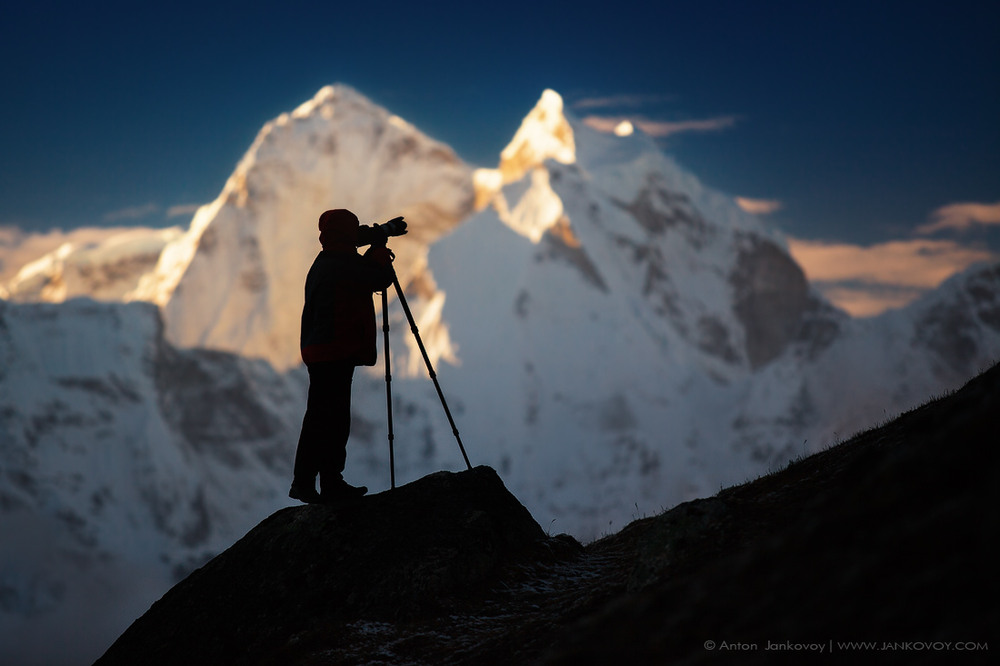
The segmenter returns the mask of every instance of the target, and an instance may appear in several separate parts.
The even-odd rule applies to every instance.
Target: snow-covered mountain
[[[1000,266],[973,269],[907,308],[867,320],[853,320],[826,302],[807,282],[780,235],[724,196],[701,185],[642,135],[616,136],[597,133],[563,112],[558,96],[548,91],[526,119],[495,171],[477,174],[477,183],[494,183],[492,205],[432,247],[429,260],[446,301],[442,313],[457,347],[458,367],[441,370],[441,380],[469,405],[467,436],[498,467],[543,524],[588,538],[617,529],[633,518],[740,481],[832,443],[957,386],[1000,356]]]
[[[291,466],[288,437],[301,420],[301,400],[305,379],[300,373],[277,374],[269,364],[221,352],[175,349],[164,340],[160,313],[154,305],[103,303],[75,298],[59,305],[0,303],[0,596],[0,662],[25,664],[28,656],[57,663],[87,663],[176,579],[232,543],[264,515],[286,504],[285,489]]]
[[[77,296],[86,296],[102,300],[118,301],[131,300],[140,280],[154,268],[165,246],[180,237],[182,230],[178,227],[153,229],[141,228],[80,228],[66,233],[58,231],[41,234],[25,234],[14,228],[0,229],[0,298],[25,302],[61,302]]]
[[[215,348],[271,360],[280,369],[299,364],[298,331],[305,275],[319,249],[317,224],[319,213],[330,208],[348,208],[369,223],[404,214],[413,230],[394,244],[401,284],[416,282],[432,292],[433,279],[426,267],[427,245],[467,216],[473,205],[472,171],[446,146],[427,137],[407,122],[377,106],[347,86],[326,87],[294,111],[265,125],[215,201],[197,212],[186,234],[164,248],[155,271],[143,280],[133,297],[158,303],[163,309],[168,339],[180,345]]]
[[[265,126],[216,200],[200,209],[187,230],[114,233],[79,242],[14,239],[0,259],[18,257],[26,266],[2,266],[6,298],[61,301],[80,294],[126,304],[74,298],[58,304],[0,303],[0,519],[5,537],[0,554],[0,644],[45,645],[70,626],[107,641],[173,580],[283,504],[305,398],[305,373],[296,366],[302,283],[318,246],[316,218],[324,208],[348,207],[368,222],[405,214],[412,232],[391,242],[401,279],[473,464],[492,464],[544,528],[588,540],[644,515],[761,473],[958,386],[1000,355],[1000,266],[972,269],[905,309],[858,321],[828,304],[808,283],[778,232],[681,168],[643,134],[603,135],[575,120],[552,90],[543,94],[493,168],[473,171],[447,148],[345,86],[335,86]],[[398,306],[391,303],[396,471],[398,483],[465,465]],[[382,491],[389,483],[382,367],[357,372],[348,479]],[[79,279],[81,265],[114,281]],[[86,609],[98,591],[109,608]]]
[[[801,448],[811,452],[841,440],[856,431],[884,421],[905,410],[956,388],[1000,358],[1000,263],[973,267],[954,277],[906,308],[890,311],[872,319],[845,319],[823,354],[813,355],[797,348],[751,376],[737,419],[748,424],[744,440],[785,442],[784,448],[795,453]],[[809,440],[805,447],[800,447],[794,438],[796,432]]]

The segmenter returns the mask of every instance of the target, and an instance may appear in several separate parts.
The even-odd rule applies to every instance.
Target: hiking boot
[[[326,486],[320,496],[322,502],[329,504],[337,503],[359,499],[369,491],[366,486],[355,487],[348,484],[342,478],[331,486]]]
[[[316,504],[325,503],[320,494],[316,491],[314,486],[309,486],[293,482],[288,494],[290,498],[298,500],[305,503]]]

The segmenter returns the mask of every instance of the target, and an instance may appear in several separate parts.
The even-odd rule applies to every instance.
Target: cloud
[[[182,205],[175,205],[168,208],[166,212],[166,217],[169,218],[192,215],[201,207],[201,204],[184,204]]]
[[[783,208],[783,202],[776,200],[752,199],[744,197],[736,197],[735,200],[738,206],[746,212],[756,215],[767,215],[775,212]]]
[[[581,122],[592,128],[601,132],[610,133],[614,132],[617,128],[625,123],[629,123],[629,121],[621,117],[595,116],[588,116]]]
[[[947,229],[953,229],[959,231],[965,231],[976,225],[1000,225],[1000,202],[989,204],[965,202],[947,205],[937,209],[931,214],[932,222],[921,226],[916,229],[916,233],[924,235]]]
[[[852,285],[846,284],[837,286],[819,286],[820,290],[829,301],[856,318],[862,318],[876,316],[888,310],[904,307],[918,298],[923,294],[924,290],[895,287],[883,285]]]
[[[995,259],[993,253],[987,250],[963,246],[953,241],[921,239],[892,241],[868,246],[820,241],[789,239],[789,247],[792,254],[802,266],[811,281],[839,281],[854,280],[874,284],[887,284],[932,289],[952,275],[978,262]]]
[[[675,96],[662,94],[623,94],[600,97],[593,97],[581,99],[572,103],[571,107],[577,109],[611,108],[630,107],[638,107],[655,104],[660,104],[672,100]]]
[[[182,216],[192,216],[202,204],[183,204],[170,206],[164,212],[161,206],[154,203],[148,203],[143,205],[128,207],[106,213],[103,217],[103,222],[117,222],[129,220],[139,220],[162,212],[167,219]]]
[[[713,118],[682,121],[657,121],[640,119],[633,122],[647,134],[656,138],[663,138],[677,133],[695,131],[701,132],[722,130],[733,126],[736,122],[736,116],[722,116]]]
[[[140,219],[156,213],[160,211],[160,207],[153,203],[148,203],[144,205],[129,207],[106,213],[103,217],[104,222],[114,222],[124,220],[131,220]]]
[[[802,267],[808,279],[832,302],[856,317],[873,316],[891,308],[902,307],[955,274],[978,262],[998,260],[998,256],[988,250],[960,245],[954,241],[922,239],[892,241],[868,246],[862,246],[844,243],[802,240],[789,238],[789,251]]]
[[[601,132],[611,132],[623,122],[628,121],[650,136],[657,138],[663,138],[678,133],[695,131],[702,132],[723,130],[736,124],[737,116],[723,116],[712,118],[681,121],[661,121],[638,117],[592,115],[583,118],[581,122]]]

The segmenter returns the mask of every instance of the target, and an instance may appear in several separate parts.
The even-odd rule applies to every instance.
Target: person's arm
[[[393,282],[395,275],[392,265],[393,254],[382,244],[372,244],[362,257],[363,271],[363,279],[367,287],[373,292],[386,290]]]

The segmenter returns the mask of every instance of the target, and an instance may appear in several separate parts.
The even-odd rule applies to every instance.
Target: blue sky
[[[452,147],[471,164],[493,167],[501,150],[545,88],[558,90],[577,115],[627,116],[653,123],[691,122],[705,129],[673,133],[660,139],[665,149],[706,183],[734,196],[780,202],[772,220],[795,237],[868,245],[922,234],[951,235],[960,243],[1000,248],[1000,225],[973,219],[964,226],[926,231],[942,207],[959,203],[1000,204],[1000,2],[759,2],[311,3],[290,1],[280,3],[5,3],[0,24],[0,90],[0,223],[34,230],[85,225],[180,223],[166,213],[213,199],[263,123],[309,98],[323,85],[344,82]]]

